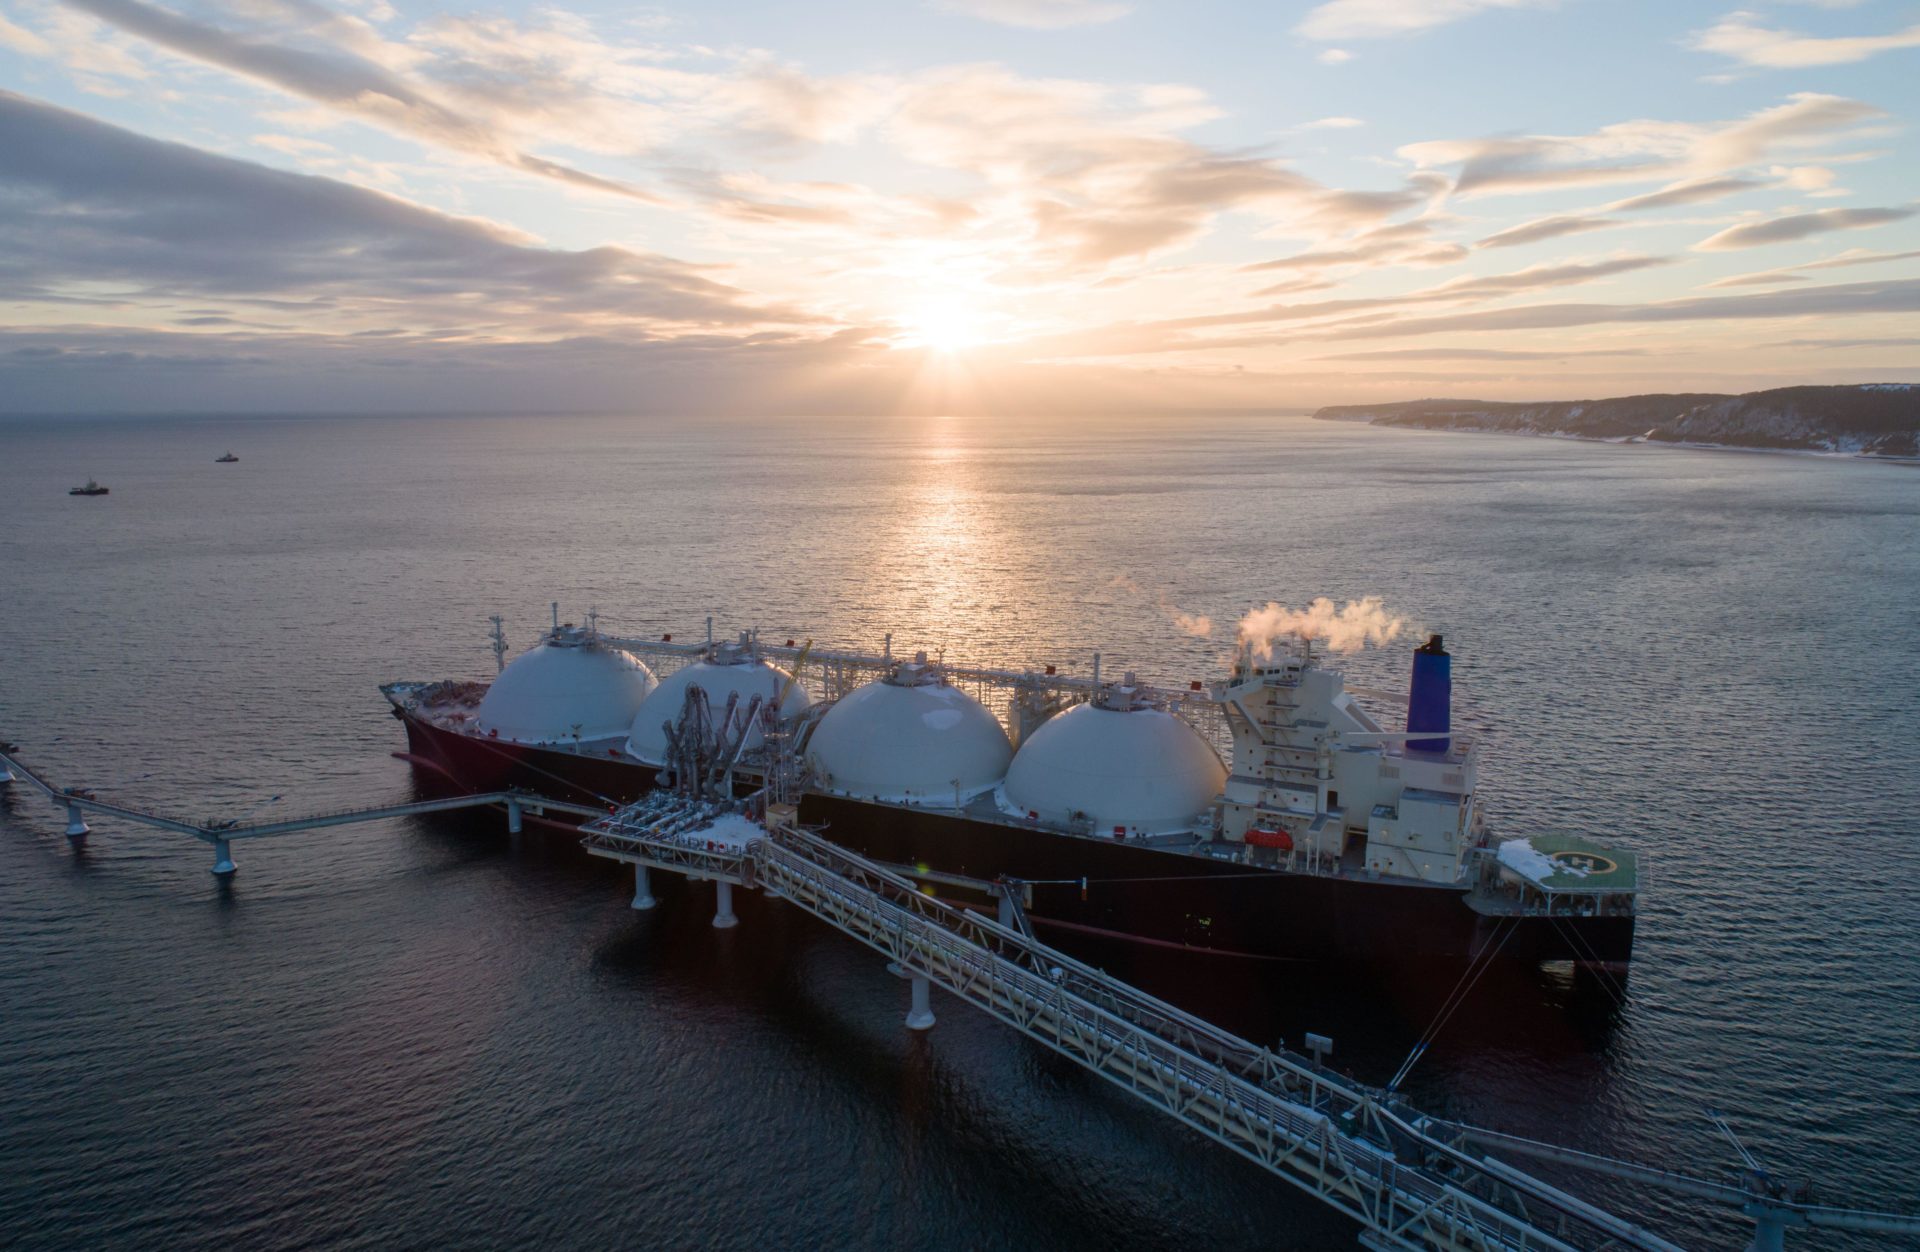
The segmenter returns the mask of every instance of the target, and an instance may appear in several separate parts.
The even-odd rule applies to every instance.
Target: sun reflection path
[[[948,649],[952,659],[991,632],[994,607],[1006,601],[1004,558],[1014,546],[1005,530],[1006,518],[984,478],[978,429],[966,421],[934,418],[901,418],[893,429],[900,440],[897,475],[879,509],[880,525],[864,572],[864,600],[888,606],[888,628],[932,652]]]

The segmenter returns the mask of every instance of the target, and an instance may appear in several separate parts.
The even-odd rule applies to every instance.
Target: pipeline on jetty
[[[84,816],[89,813],[116,817],[134,823],[190,836],[212,845],[215,859],[210,871],[219,878],[229,878],[238,870],[231,853],[232,841],[298,833],[322,828],[486,806],[504,807],[511,832],[520,833],[523,814],[542,815],[549,810],[583,818],[605,815],[605,808],[554,800],[518,790],[465,795],[433,800],[330,811],[292,819],[242,824],[237,821],[193,821],[99,799],[91,788],[57,786],[20,761],[15,745],[0,742],[0,787],[18,781],[41,793],[67,815],[66,837],[78,849],[92,831]]]

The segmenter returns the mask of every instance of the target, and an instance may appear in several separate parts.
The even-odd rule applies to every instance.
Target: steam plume
[[[1210,617],[1206,615],[1193,615],[1164,604],[1162,608],[1169,612],[1176,627],[1188,635],[1202,638],[1211,637],[1213,625]]]
[[[1156,598],[1159,609],[1169,617],[1177,628],[1184,633],[1195,637],[1206,638],[1212,636],[1213,624],[1210,616],[1203,614],[1191,614],[1170,603],[1166,595],[1162,592]],[[1127,591],[1138,597],[1145,598],[1146,594],[1141,585],[1123,572],[1112,576],[1108,585]]]
[[[1337,610],[1331,598],[1319,597],[1303,610],[1293,610],[1274,601],[1245,615],[1237,625],[1237,640],[1252,645],[1257,660],[1270,659],[1276,642],[1282,638],[1324,639],[1331,650],[1338,652],[1355,652],[1369,645],[1381,646],[1397,638],[1407,626],[1404,618],[1388,615],[1380,596],[1349,601]]]

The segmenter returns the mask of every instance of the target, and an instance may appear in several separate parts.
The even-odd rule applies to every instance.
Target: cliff
[[[1316,411],[1314,418],[1433,429],[1551,435],[1620,441],[1637,440],[1747,448],[1847,453],[1907,458],[1920,455],[1920,384],[1887,383],[1840,386],[1801,386],[1735,395],[1703,393],[1634,396],[1599,400],[1532,403],[1431,399],[1373,405],[1333,406]]]

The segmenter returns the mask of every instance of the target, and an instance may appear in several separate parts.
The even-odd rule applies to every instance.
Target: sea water
[[[0,422],[0,732],[54,779],[198,820],[405,801],[416,792],[378,682],[490,675],[487,617],[499,612],[517,649],[561,613],[641,636],[760,628],[763,636],[1010,665],[1053,663],[1175,684],[1219,674],[1239,616],[1257,605],[1376,597],[1405,623],[1392,645],[1336,659],[1392,722],[1415,642],[1442,631],[1454,656],[1456,727],[1482,742],[1482,797],[1500,833],[1566,828],[1637,851],[1645,890],[1634,969],[1619,1005],[1596,1004],[1562,976],[1497,972],[1473,987],[1407,1082],[1424,1108],[1716,1178],[1735,1161],[1702,1110],[1718,1106],[1778,1173],[1815,1176],[1827,1201],[1920,1208],[1920,470],[1891,463],[1387,430],[1290,418],[685,421],[525,417]],[[76,855],[59,812],[18,785],[0,803],[0,1245],[12,1248],[307,1247],[1352,1247],[1352,1224],[968,1008],[937,995],[931,1033],[903,1029],[907,990],[873,954],[786,906],[743,896],[738,930],[712,931],[710,894],[661,880],[658,910],[633,913],[629,879],[559,836],[508,837],[497,814],[386,822],[235,845],[240,874],[222,885],[201,842],[104,818]],[[1356,985],[1297,968],[1181,975],[1145,965],[1132,973],[1271,1043],[1330,1033],[1342,1067],[1382,1082],[1434,1024],[1451,986]],[[1581,1180],[1582,1190],[1689,1243],[1730,1244],[1740,1228],[1692,1200]],[[1872,1240],[1799,1235],[1796,1247],[1870,1247]],[[111,496],[67,497],[91,474]]]

